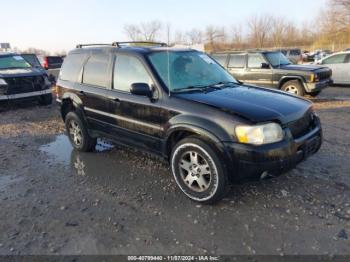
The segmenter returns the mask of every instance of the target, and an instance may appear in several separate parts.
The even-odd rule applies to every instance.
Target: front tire
[[[198,202],[209,204],[219,201],[225,196],[228,188],[228,181],[225,167],[224,166],[215,150],[208,144],[197,138],[187,138],[182,140],[173,148],[171,156],[171,169],[177,184],[184,194],[185,194],[191,199]]]
[[[281,89],[283,91],[299,96],[303,96],[305,95],[305,91],[304,88],[298,80],[291,80],[293,81],[289,81],[284,84],[283,85]]]
[[[69,112],[66,116],[65,121],[66,131],[70,141],[73,147],[79,151],[84,152],[89,152],[94,150],[97,143],[97,139],[89,136],[85,123],[83,121],[79,116],[79,115],[74,112]]]

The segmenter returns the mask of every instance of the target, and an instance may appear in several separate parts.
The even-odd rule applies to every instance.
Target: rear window
[[[230,59],[228,67],[231,68],[241,68],[245,67],[246,61],[246,55],[244,54],[236,54],[234,55],[230,55]]]
[[[226,54],[213,54],[212,57],[213,58],[220,64],[225,67],[226,67],[226,64],[228,55]]]
[[[49,57],[51,56],[47,57],[47,60],[49,64],[59,64],[63,63],[63,59],[60,57]]]
[[[60,79],[68,81],[77,82],[79,78],[83,64],[84,64],[86,58],[86,54],[70,54],[72,55],[68,55],[63,64],[62,68],[60,72]]]
[[[109,82],[110,77],[108,72],[109,64],[109,56],[105,54],[93,54],[88,60],[85,66],[84,65],[83,83],[86,84],[102,87],[107,87]]]
[[[301,50],[297,49],[294,49],[290,50],[290,55],[292,56],[296,56],[301,55]]]

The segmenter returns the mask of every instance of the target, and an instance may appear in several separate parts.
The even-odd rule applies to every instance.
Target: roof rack
[[[165,43],[161,42],[143,41],[129,41],[125,42],[114,42],[113,41],[112,46],[116,46],[120,48],[126,46],[134,46],[132,45],[139,46],[156,46],[165,47],[169,46]]]
[[[111,44],[79,44],[75,47],[78,48],[80,48],[92,46],[111,46]]]
[[[78,48],[88,47],[95,46],[111,46],[121,48],[127,46],[156,46],[165,47],[169,46],[165,43],[160,42],[142,41],[130,41],[128,42],[114,42],[111,44],[79,44],[75,47]]]

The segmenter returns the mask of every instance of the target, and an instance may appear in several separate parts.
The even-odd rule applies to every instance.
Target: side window
[[[339,55],[335,55],[328,58],[324,60],[323,60],[322,64],[337,64],[344,63],[345,61],[345,57],[346,59],[347,54],[337,54]]]
[[[59,78],[62,80],[77,82],[79,78],[82,68],[83,65],[85,61],[86,55],[84,54],[72,54],[67,56],[60,71]]]
[[[101,87],[108,87],[110,77],[108,71],[110,58],[108,55],[104,54],[93,54],[88,60],[84,67],[83,79],[83,83],[86,84],[93,85]]]
[[[146,83],[150,85],[153,83],[149,75],[141,61],[134,57],[126,55],[117,55],[115,64],[114,73],[114,78],[113,83],[114,89],[123,91],[130,92],[131,85],[134,83]]]
[[[257,54],[248,54],[248,67],[251,68],[261,68],[261,64],[266,62],[262,56],[263,55]]]
[[[220,64],[224,67],[226,67],[227,57],[229,55],[225,54],[213,54],[212,57]]]
[[[246,55],[244,54],[236,54],[234,55],[230,55],[230,59],[228,67],[231,68],[244,68],[246,63]]]

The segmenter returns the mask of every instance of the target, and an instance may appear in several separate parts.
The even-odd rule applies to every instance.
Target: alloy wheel
[[[184,182],[187,186],[187,187],[196,192],[201,192],[206,191],[209,187],[211,183],[212,177],[212,171],[209,164],[206,160],[200,153],[193,151],[186,151],[181,157],[179,163],[181,177]]]
[[[71,120],[69,123],[69,134],[72,140],[76,146],[81,146],[83,142],[83,136],[82,131],[79,125],[75,120]]]

